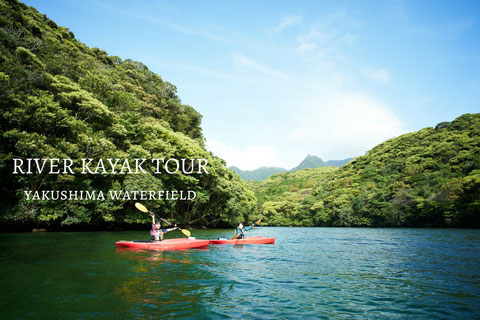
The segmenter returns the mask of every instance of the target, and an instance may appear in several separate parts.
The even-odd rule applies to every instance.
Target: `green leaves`
[[[28,49],[27,49],[23,47],[19,47],[15,50],[15,54],[19,57],[20,62],[29,67],[33,70],[37,69],[40,70],[45,70],[45,64],[34,54]]]
[[[262,182],[249,182],[258,198],[261,214],[268,216],[267,223],[282,225],[331,226],[447,226],[480,227],[480,189],[478,177],[480,166],[480,114],[466,114],[449,123],[439,124],[435,129],[427,128],[389,140],[375,147],[364,156],[356,158],[345,166],[327,173],[321,167],[315,171],[302,170],[295,174],[289,173],[279,173]]]
[[[23,191],[60,190],[83,190],[107,192],[111,190],[194,190],[198,197],[192,201],[152,201],[149,206],[175,221],[199,226],[212,225],[232,225],[256,213],[256,199],[245,183],[225,167],[225,162],[213,156],[206,150],[200,125],[202,116],[192,107],[182,104],[176,92],[176,87],[149,70],[144,64],[129,60],[124,61],[97,48],[90,48],[78,41],[68,29],[57,25],[32,8],[12,2],[0,1],[0,137],[0,175],[3,179],[0,185],[2,211],[0,221],[8,223],[29,223],[56,226],[79,225],[102,226],[129,223],[146,223],[150,218],[133,209],[129,201],[107,199],[103,201],[25,201]],[[207,158],[209,174],[187,174],[92,175],[81,175],[78,171],[73,175],[13,175],[9,163],[13,157],[69,158],[78,163],[81,158],[105,159],[110,158],[177,158]]]

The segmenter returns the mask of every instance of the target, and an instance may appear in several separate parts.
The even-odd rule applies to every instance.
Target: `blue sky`
[[[90,1],[31,1],[27,3],[75,33],[77,39],[92,47],[96,46],[113,55],[140,61],[177,87],[182,102],[192,106],[203,115],[203,130],[209,150],[242,169],[253,169],[260,166],[294,167],[309,153],[326,160],[339,159],[361,155],[377,144],[387,139],[455,118],[464,113],[480,112],[480,1],[450,1]]]

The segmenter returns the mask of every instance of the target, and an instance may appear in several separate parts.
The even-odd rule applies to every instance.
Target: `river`
[[[179,251],[135,251],[115,248],[115,240],[148,239],[148,232],[107,232],[7,233],[0,234],[0,289],[1,319],[151,319],[174,318],[207,319],[368,319],[467,319],[480,318],[480,230],[454,229],[315,228],[295,228],[261,227],[252,229],[248,234],[276,237],[275,245],[228,245],[210,246],[206,249]],[[192,230],[192,235],[198,238],[231,237],[233,230]],[[169,236],[182,236],[173,232]]]

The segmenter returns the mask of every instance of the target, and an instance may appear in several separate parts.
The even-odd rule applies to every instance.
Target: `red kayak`
[[[257,236],[255,237],[251,237],[240,239],[234,239],[236,240],[228,239],[223,239],[225,240],[220,239],[210,240],[210,244],[262,244],[274,244],[275,240],[275,238],[270,238],[261,236]]]
[[[124,248],[146,249],[159,250],[179,250],[197,248],[203,248],[208,246],[209,240],[192,239],[178,238],[173,239],[167,239],[160,241],[155,242],[147,241],[120,241],[116,242],[117,247]]]

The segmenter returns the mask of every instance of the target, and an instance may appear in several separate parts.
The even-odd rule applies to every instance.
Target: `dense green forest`
[[[318,226],[433,226],[480,227],[480,114],[466,114],[451,122],[440,123],[434,128],[427,128],[386,141],[340,168],[327,168],[307,169],[295,172],[278,173],[263,182],[253,181],[249,182],[257,197],[261,218],[275,225]]]
[[[253,194],[239,177],[225,166],[225,162],[206,151],[201,128],[201,115],[190,106],[182,104],[173,85],[165,81],[141,63],[112,56],[97,48],[90,48],[76,39],[73,33],[28,6],[13,0],[0,0],[0,193],[0,222],[4,228],[40,226],[48,227],[129,225],[148,222],[151,217],[134,209],[134,202],[121,200],[91,201],[26,201],[23,190],[194,190],[198,197],[193,201],[153,201],[144,204],[153,210],[180,223],[196,226],[232,225],[240,220],[246,220],[256,207],[256,201]],[[36,158],[104,159],[111,158],[177,158],[203,158],[208,160],[208,174],[118,175],[50,175],[46,174],[12,175],[12,161],[13,157]]]
[[[298,171],[278,173],[263,181],[250,181],[248,182],[257,197],[258,201],[260,215],[254,217],[257,219],[262,218],[264,223],[274,225],[311,226],[318,225],[313,221],[312,210],[317,210],[313,206],[316,200],[313,194],[313,189],[318,185],[329,180],[332,174],[339,169],[335,167],[320,167],[318,168],[308,168]]]

